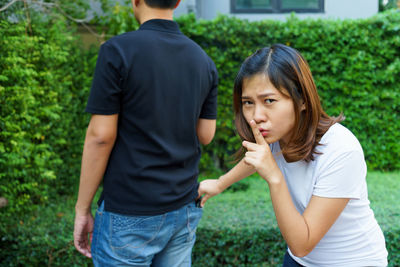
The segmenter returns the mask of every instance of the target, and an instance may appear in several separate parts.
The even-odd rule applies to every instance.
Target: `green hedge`
[[[15,24],[2,20],[0,24],[0,149],[0,196],[9,199],[9,205],[5,208],[0,209],[1,216],[6,216],[27,211],[36,205],[48,203],[50,197],[57,193],[74,192],[73,188],[77,185],[77,177],[79,173],[83,137],[88,117],[84,114],[83,107],[86,100],[90,81],[88,69],[91,61],[87,60],[78,46],[77,40],[62,21],[53,21],[48,24],[33,24],[29,26],[23,23]]]

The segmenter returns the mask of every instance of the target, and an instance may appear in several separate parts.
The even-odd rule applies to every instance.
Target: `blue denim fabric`
[[[283,260],[283,264],[282,267],[304,267],[304,266],[296,262],[290,255],[286,250],[286,253]]]
[[[92,254],[94,266],[123,266],[182,267],[191,266],[191,253],[196,237],[195,232],[202,215],[202,209],[196,206],[195,202],[190,203],[180,209],[156,216],[129,216],[104,211],[104,201],[96,212],[91,252]]]

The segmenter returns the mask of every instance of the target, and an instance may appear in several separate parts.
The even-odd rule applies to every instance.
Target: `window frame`
[[[279,14],[295,12],[298,13],[324,13],[325,11],[325,0],[318,0],[318,8],[313,9],[313,8],[294,9],[286,8],[282,8],[282,0],[271,0],[271,2],[272,8],[247,9],[245,8],[238,9],[236,6],[236,0],[232,0],[230,1],[231,5],[231,13],[236,14],[266,14],[264,13],[273,14]]]

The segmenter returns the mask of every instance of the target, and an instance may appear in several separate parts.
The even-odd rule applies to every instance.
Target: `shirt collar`
[[[145,22],[141,25],[140,24],[139,30],[153,30],[170,32],[175,33],[181,33],[178,25],[175,21],[170,20],[158,19],[152,19]]]

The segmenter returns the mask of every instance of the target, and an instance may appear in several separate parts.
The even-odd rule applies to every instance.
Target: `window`
[[[324,12],[324,0],[231,0],[231,9],[232,13],[288,13],[292,12],[305,13],[320,13]]]

